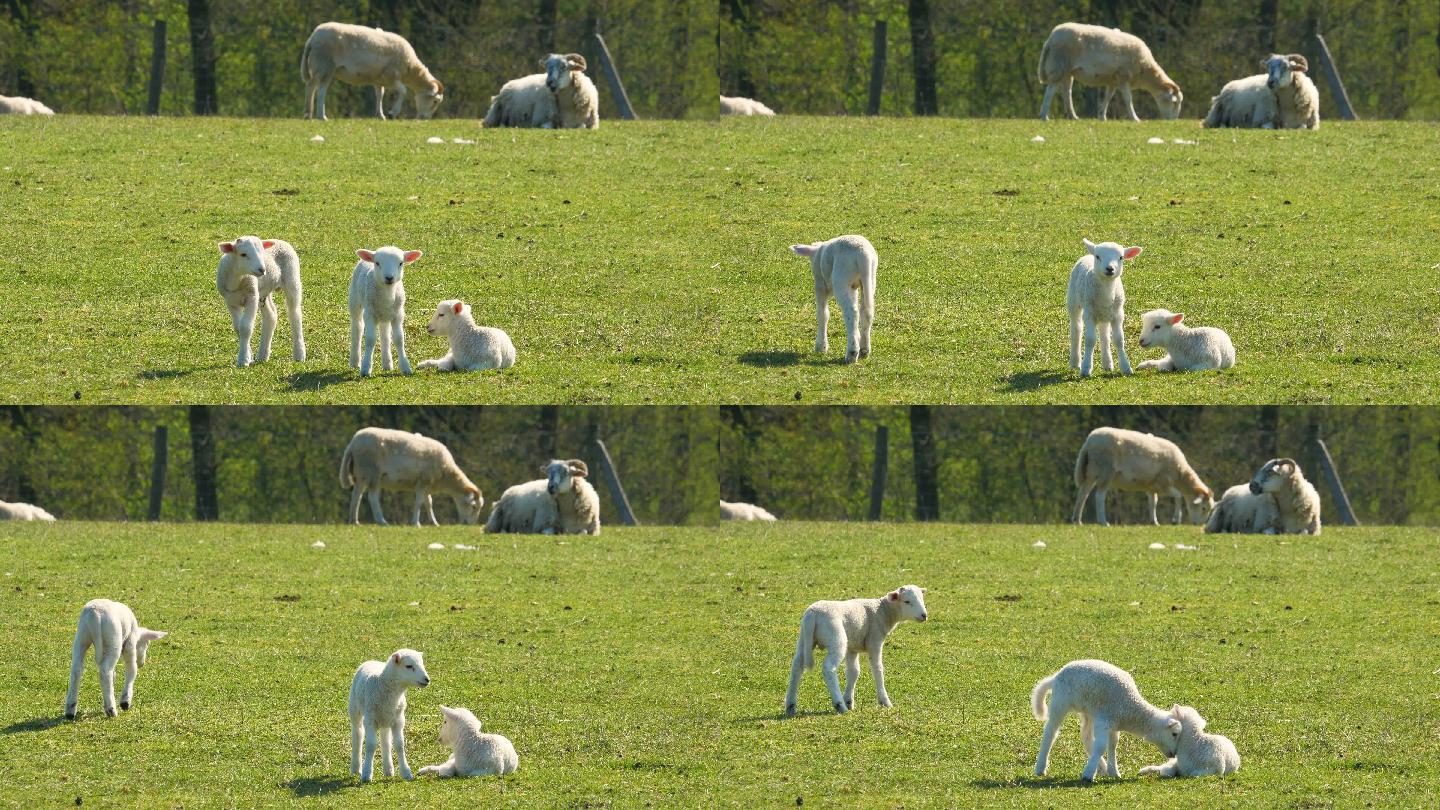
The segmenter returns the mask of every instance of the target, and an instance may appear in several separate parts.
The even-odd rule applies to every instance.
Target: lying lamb
[[[113,684],[115,668],[122,654],[126,662],[126,673],[119,708],[127,711],[133,703],[133,687],[139,668],[146,664],[148,648],[151,642],[167,636],[166,632],[151,630],[140,626],[132,610],[124,604],[106,599],[96,599],[85,604],[80,614],[72,647],[72,659],[69,684],[64,710],[65,719],[76,719],[79,683],[83,673],[85,654],[94,645],[105,716],[113,717],[117,715]]]
[[[34,505],[23,503],[8,503],[0,500],[0,521],[36,521],[53,522],[57,519],[43,508]]]
[[[721,116],[754,116],[771,117],[775,116],[775,112],[763,103],[752,99],[740,97],[728,97],[720,95],[719,110]]]
[[[511,368],[516,362],[516,351],[508,335],[498,328],[477,326],[473,317],[471,307],[458,300],[446,300],[440,302],[434,315],[426,327],[430,335],[444,335],[449,339],[450,351],[441,358],[421,361],[418,365],[418,369],[435,368],[440,371],[475,371]]]
[[[1154,774],[1160,777],[1190,777],[1231,774],[1240,769],[1240,758],[1232,741],[1221,735],[1204,733],[1206,722],[1193,707],[1174,705],[1169,716],[1182,724],[1175,755],[1162,765],[1142,767],[1138,773],[1142,776]]]
[[[587,67],[584,56],[573,54],[550,54],[539,61],[543,72],[508,81],[491,101],[491,105],[482,121],[482,127],[575,128],[597,129],[599,124],[599,108],[598,93],[593,83],[584,73]]]
[[[422,119],[430,119],[444,98],[444,88],[419,59],[410,43],[400,35],[370,27],[333,22],[318,25],[305,44],[301,64],[301,79],[306,82],[306,119],[326,120],[325,99],[330,83],[335,79],[374,87],[375,116],[384,120],[383,100],[386,89],[390,89],[395,97],[390,113],[392,118],[400,115],[408,90],[416,91],[415,105],[417,116]]]
[[[1084,85],[1105,87],[1105,93],[1098,117],[1105,121],[1110,103],[1116,91],[1120,91],[1129,118],[1135,122],[1140,120],[1134,108],[1131,85],[1146,90],[1153,96],[1162,118],[1172,120],[1178,118],[1183,100],[1180,88],[1157,63],[1145,42],[1138,37],[1116,29],[1076,23],[1063,23],[1052,30],[1042,49],[1038,72],[1039,81],[1046,87],[1042,103],[1041,120],[1047,120],[1056,90],[1062,88],[1065,112],[1072,119],[1077,119],[1072,98],[1073,84],[1077,79]]]
[[[492,533],[588,534],[596,536],[600,534],[600,507],[598,495],[586,479],[589,467],[582,460],[571,459],[567,461],[553,460],[540,470],[546,478],[512,486],[507,489],[493,507],[484,531]]]
[[[351,523],[358,524],[361,498],[368,492],[372,516],[377,524],[387,525],[381,510],[380,493],[382,489],[415,492],[415,501],[411,524],[419,527],[422,505],[432,525],[438,525],[433,509],[432,494],[437,493],[449,494],[453,498],[461,522],[472,525],[478,521],[484,501],[481,491],[458,466],[448,448],[437,440],[404,431],[371,427],[358,430],[345,448],[340,465],[340,481],[342,488],[353,488],[349,514]]]
[[[815,351],[822,354],[828,352],[828,300],[833,295],[840,307],[844,319],[847,337],[846,364],[869,356],[871,349],[871,330],[874,317],[878,262],[878,256],[872,244],[862,235],[845,235],[823,242],[790,246],[793,252],[811,260],[816,307],[817,331]]]
[[[351,774],[358,774],[362,783],[371,782],[377,735],[380,743],[383,776],[394,776],[394,764],[391,753],[392,741],[398,755],[401,777],[408,781],[413,778],[406,755],[404,733],[406,701],[406,690],[412,685],[427,687],[430,681],[421,653],[410,649],[401,649],[392,654],[385,662],[367,661],[360,665],[353,679],[348,701],[348,711],[352,727],[352,753]],[[363,764],[361,745],[364,735]]]
[[[1136,370],[1154,369],[1158,371],[1197,371],[1232,368],[1235,362],[1234,348],[1228,335],[1222,330],[1212,327],[1191,328],[1182,324],[1184,315],[1164,309],[1156,309],[1143,314],[1140,345],[1144,349],[1152,346],[1168,349],[1169,353],[1161,359],[1143,361]]]
[[[1213,493],[1189,464],[1181,449],[1169,440],[1149,434],[1103,426],[1094,430],[1088,435],[1077,457],[1074,478],[1079,491],[1073,514],[1073,522],[1081,525],[1085,502],[1093,490],[1097,523],[1108,527],[1105,512],[1106,494],[1109,489],[1146,492],[1148,496],[1148,518],[1151,525],[1158,525],[1157,507],[1159,495],[1169,493],[1175,500],[1174,523],[1181,523],[1181,502],[1185,504],[1192,522],[1199,525],[1214,507]]]
[[[1269,460],[1259,469],[1248,485],[1248,496],[1237,486],[1229,489],[1205,528],[1207,532],[1252,532],[1320,535],[1321,531],[1321,503],[1317,491],[1304,477],[1297,463],[1288,457]]]
[[[269,359],[271,344],[278,318],[273,296],[278,290],[284,293],[292,334],[292,354],[295,361],[306,360],[302,318],[302,289],[298,255],[290,244],[282,240],[264,240],[254,236],[243,236],[231,242],[219,242],[220,258],[216,275],[216,285],[228,308],[239,343],[236,365],[243,368],[251,364],[250,346],[257,310],[261,313],[261,335],[255,362],[263,362]]]
[[[412,372],[404,342],[405,292],[403,284],[404,267],[418,260],[423,254],[419,250],[403,251],[399,247],[387,246],[374,251],[360,249],[356,251],[359,261],[354,269],[349,290],[349,307],[351,318],[351,341],[350,366],[358,369],[363,378],[370,375],[378,328],[382,367],[386,371],[392,370],[391,340],[393,336],[402,373],[409,376]],[[364,345],[361,355],[361,331],[363,323]]]
[[[1140,247],[1127,247],[1111,242],[1096,244],[1084,238],[1087,254],[1077,261],[1070,274],[1066,299],[1070,320],[1070,368],[1079,370],[1082,377],[1090,376],[1098,326],[1102,369],[1112,371],[1111,336],[1118,348],[1121,372],[1127,376],[1133,373],[1125,348],[1123,329],[1125,294],[1121,278],[1125,260],[1136,258],[1144,249]],[[1084,354],[1081,354],[1081,321],[1084,325]]]
[[[481,723],[469,709],[453,708],[441,705],[443,719],[438,741],[453,750],[452,756],[442,764],[422,767],[417,773],[418,777],[432,772],[439,777],[460,777],[502,775],[513,773],[518,769],[518,755],[510,741],[502,735],[481,733]]]
[[[36,100],[23,97],[0,96],[0,115],[35,115],[54,116],[54,111],[44,104]]]
[[[1081,715],[1081,735],[1089,757],[1080,778],[1091,782],[1102,768],[1111,777],[1120,777],[1116,749],[1120,731],[1142,736],[1158,747],[1166,757],[1175,757],[1183,722],[1143,699],[1132,676],[1116,666],[1100,660],[1077,660],[1067,664],[1053,675],[1038,682],[1032,691],[1031,702],[1034,717],[1045,724],[1035,768],[1035,776],[1045,776],[1048,770],[1049,754],[1067,715],[1073,711]],[[1045,700],[1047,693],[1051,695],[1048,710]]]
[[[828,650],[820,669],[830,694],[835,712],[842,714],[854,707],[854,697],[859,674],[859,656],[863,651],[868,655],[880,707],[892,706],[885,688],[882,655],[885,640],[896,625],[905,620],[926,621],[928,616],[923,597],[925,590],[914,585],[906,585],[880,598],[860,598],[841,601],[824,600],[813,603],[804,611],[785,702],[785,716],[795,716],[799,684],[803,672],[814,667],[814,649],[819,646]],[[847,683],[842,697],[837,672],[842,656],[845,660]]]
[[[720,500],[720,516],[722,520],[747,521],[762,521],[771,522],[776,521],[776,517],[766,510],[756,505],[745,503],[734,503]]]

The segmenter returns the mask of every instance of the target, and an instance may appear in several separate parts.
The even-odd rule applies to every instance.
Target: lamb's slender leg
[[[377,740],[377,732],[373,718],[367,716],[363,718],[364,746],[361,765],[360,776],[362,783],[367,783],[371,781]]]
[[[249,297],[246,301],[236,324],[236,330],[239,341],[239,348],[237,358],[237,367],[246,367],[251,364],[250,341],[252,337],[257,311],[258,301],[253,297]]]
[[[1105,509],[1107,489],[1097,487],[1094,497],[1096,521],[1098,525],[1108,527],[1108,522],[1106,516],[1106,509]]]
[[[363,311],[358,308],[351,308],[351,332],[350,367],[357,369],[361,367],[361,335],[363,316]]]
[[[876,274],[871,272],[862,286],[859,311],[860,321],[859,340],[860,338],[859,355],[861,359],[868,358],[871,351],[871,338],[875,308],[874,295],[875,297]]]
[[[1109,372],[1114,370],[1114,362],[1111,343],[1111,331],[1108,324],[1101,326],[1099,330],[1099,345],[1101,364],[1103,370]]]
[[[1057,90],[1058,84],[1047,84],[1045,89],[1040,112],[1040,117],[1042,121],[1048,121],[1053,99]]]
[[[286,306],[292,332],[292,356],[295,361],[305,361],[307,354],[303,334],[302,294],[299,289],[286,292]]]
[[[804,669],[803,656],[798,650],[792,661],[792,665],[789,684],[786,694],[785,705],[785,713],[787,717],[793,717],[797,709],[798,689]]]
[[[352,750],[351,773],[357,776],[360,772],[360,763],[362,740],[362,718],[356,715],[351,715],[352,733],[351,737],[352,743]]]
[[[432,773],[441,778],[457,776],[457,769],[455,757],[453,756],[445,762],[438,765],[421,767],[415,774],[417,777]]]
[[[95,646],[96,662],[98,670],[104,711],[106,716],[113,717],[117,714],[114,692],[114,672],[120,656],[119,644],[103,645],[98,642]]]
[[[364,325],[363,345],[359,367],[361,377],[370,376],[372,367],[372,361],[377,338],[375,321],[370,313],[366,312],[363,319]]]
[[[360,507],[365,489],[359,482],[355,482],[353,485],[349,517],[350,515],[350,523],[357,525],[360,523]]]
[[[1157,511],[1158,505],[1158,493],[1147,493],[1147,514],[1150,525],[1159,526]]]
[[[119,706],[121,710],[128,710],[133,702],[133,689],[138,671],[138,655],[134,642],[127,642],[122,651],[126,666],[125,679]]]
[[[1078,120],[1079,117],[1075,110],[1073,99],[1073,87],[1074,81],[1073,76],[1063,80],[1063,99],[1066,115],[1072,120]]]
[[[1088,752],[1088,758],[1081,777],[1085,781],[1094,781],[1095,777],[1102,766],[1110,732],[1109,725],[1103,722],[1092,722],[1091,731],[1093,738],[1090,742]]]
[[[1125,375],[1131,375],[1133,372],[1125,347],[1125,339],[1123,329],[1123,310],[1115,322],[1111,325],[1118,354],[1121,372]]]
[[[1048,763],[1050,751],[1061,730],[1066,713],[1056,710],[1052,702],[1049,714],[1042,734],[1042,738],[1034,772],[1036,776],[1045,776],[1048,770]]]
[[[397,720],[393,730],[394,743],[399,764],[400,775],[407,781],[414,779],[413,774],[408,762],[405,748],[404,725],[404,718],[402,714]]]
[[[1082,310],[1070,310],[1070,368],[1075,369],[1080,368],[1081,360],[1081,324]]]
[[[66,719],[74,719],[76,715],[78,706],[78,692],[81,679],[83,675],[84,657],[90,645],[89,633],[78,630],[72,648],[72,662],[69,685],[66,698],[64,712]]]
[[[372,488],[367,492],[372,515],[377,525],[388,525],[385,520],[381,508],[381,503],[380,492],[378,488]]]
[[[817,328],[817,334],[815,344],[815,352],[821,354],[828,352],[828,324],[829,316],[828,303],[830,295],[828,287],[817,280],[814,291],[815,297]]]
[[[1108,120],[1108,109],[1112,101],[1116,91],[1115,87],[1106,87],[1104,90],[1098,114],[1098,119],[1102,121]]]
[[[1089,481],[1086,485],[1080,488],[1075,505],[1072,520],[1075,525],[1083,525],[1083,509],[1088,498],[1096,485],[1096,481]]]
[[[1082,748],[1088,755],[1095,743],[1094,727],[1090,716],[1081,713],[1081,726]],[[1102,758],[1101,768],[1104,769],[1104,763]]]
[[[1108,775],[1117,779],[1121,777],[1121,773],[1118,766],[1117,750],[1119,733],[1118,730],[1111,730],[1108,734],[1106,759],[1108,760]]]
[[[882,707],[889,708],[892,704],[884,684],[883,646],[876,649],[869,654],[870,666],[876,689],[878,703]]]
[[[392,339],[393,331],[391,322],[377,323],[378,337],[380,348],[382,369],[387,372],[393,370],[394,364],[392,350]]]
[[[1120,86],[1120,91],[1126,107],[1126,111],[1130,120],[1136,122],[1140,121],[1133,104],[1133,95],[1132,90],[1129,84],[1125,83]]]
[[[1084,331],[1084,343],[1080,363],[1080,373],[1082,377],[1088,377],[1092,374],[1094,352],[1096,340],[1096,326],[1093,318],[1089,312],[1085,311],[1082,315]]]
[[[385,777],[393,777],[395,772],[394,767],[392,744],[392,730],[388,727],[381,727],[378,732],[381,754],[382,772]]]
[[[832,699],[832,705],[838,713],[846,713],[847,707],[840,686],[837,671],[841,663],[846,642],[840,638],[833,649],[829,649],[821,665],[822,669],[822,676]]]
[[[852,286],[848,286],[836,297],[841,309],[846,331],[846,350],[845,363],[852,363],[859,359],[859,321],[858,312],[857,289]]]
[[[846,681],[844,696],[846,709],[854,709],[854,697],[860,671],[858,652],[849,652],[845,657]]]
[[[265,296],[260,308],[261,326],[260,344],[256,358],[259,363],[269,360],[271,344],[278,319],[276,307],[273,300],[273,295]]]
[[[433,497],[427,493],[425,501],[425,505],[428,518],[432,526],[438,526],[439,524],[433,509]]]
[[[406,352],[403,325],[403,310],[392,324],[394,340],[398,356],[399,366],[402,374],[409,375],[414,373]]]
[[[427,499],[427,494],[424,489],[416,488],[411,525],[417,527],[421,526],[421,514]]]

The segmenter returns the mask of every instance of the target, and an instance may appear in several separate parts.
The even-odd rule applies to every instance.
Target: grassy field
[[[489,538],[461,528],[425,530],[287,526],[64,524],[5,526],[0,648],[0,736],[6,769],[0,803],[171,806],[274,806],[306,798],[317,804],[439,806],[803,806],[1428,806],[1440,789],[1440,711],[1437,706],[1435,531],[1393,529],[1334,530],[1317,539],[1209,538],[1189,529],[788,524],[704,529],[609,530],[597,539]],[[1072,720],[1056,748],[1048,780],[1029,777],[1041,730],[1028,708],[1029,687],[1069,659],[1099,655],[1131,669],[1152,702],[1191,702],[1242,751],[1244,767],[1234,778],[1157,782],[1132,776],[1160,755],[1136,737],[1121,742],[1123,781],[1081,787],[1078,725]],[[436,740],[439,703],[466,705],[521,752],[520,771],[507,779],[358,783],[348,776],[347,686],[356,664],[404,645],[423,650],[434,683],[410,694],[409,748],[415,768],[447,757]],[[800,612],[813,598],[879,594],[908,581],[927,586],[931,622],[898,627],[885,650],[894,709],[879,709],[866,672],[851,715],[832,715],[817,673],[804,678],[799,718],[778,718]],[[173,633],[153,646],[131,710],[112,720],[99,714],[93,665],[87,668],[78,723],[60,721],[74,618],[84,600],[100,595],[125,600],[146,625]],[[1146,550],[1155,541],[1198,543],[1198,552]],[[427,551],[431,541],[478,544],[479,551]]]
[[[595,133],[481,132],[472,121],[403,122],[61,117],[0,122],[0,270],[9,279],[0,344],[0,402],[680,402],[1414,403],[1440,395],[1439,165],[1418,158],[1440,149],[1440,129],[1424,123],[1329,124],[1317,133],[1204,132],[1194,123],[805,119],[608,124]],[[1187,313],[1192,324],[1226,327],[1236,342],[1240,365],[1220,375],[1077,378],[1068,371],[1064,284],[1084,236],[1144,245],[1147,252],[1127,268],[1132,359],[1159,356],[1136,346],[1139,313],[1159,305]],[[466,298],[481,322],[506,328],[519,347],[519,366],[503,374],[357,377],[348,368],[347,286],[356,248],[394,243],[428,253],[407,275],[411,360],[440,356],[444,343],[424,334],[424,322],[441,298]],[[273,362],[243,371],[231,367],[235,338],[213,283],[217,241],[246,233],[289,239],[302,255],[310,361],[290,362],[284,310]],[[882,254],[874,358],[857,368],[838,364],[844,340],[833,317],[830,356],[813,356],[813,303],[808,266],[786,247],[849,232],[866,233]],[[427,145],[428,136],[475,138],[476,145]],[[1151,137],[1197,139],[1197,145],[1147,145]]]

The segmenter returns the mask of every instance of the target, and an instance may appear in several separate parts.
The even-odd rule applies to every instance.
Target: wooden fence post
[[[883,20],[876,20],[874,28],[874,34],[871,71],[867,109],[867,115],[874,116],[879,115],[887,57],[887,22]]]
[[[615,65],[601,34],[597,31],[593,36],[597,46],[602,68],[608,81],[622,120],[638,120],[631,105]]]
[[[151,486],[147,519],[152,522],[160,520],[168,461],[168,426],[160,425],[155,427],[154,442],[154,456],[152,464]]]
[[[151,68],[148,90],[147,115],[158,115],[160,110],[161,95],[166,59],[166,21],[157,19],[154,23]]]
[[[1322,35],[1317,32],[1314,36],[1318,46],[1321,63],[1337,106],[1343,120],[1352,121],[1358,120],[1352,106],[1340,75]]]
[[[618,474],[609,453],[603,441],[597,438],[593,441],[598,450],[602,468],[610,493],[624,525],[629,526],[635,526],[639,525],[634,515]]]
[[[1343,524],[1349,526],[1356,526],[1360,525],[1353,511],[1350,501],[1339,476],[1327,446],[1321,438],[1314,439],[1318,459],[1331,490],[1332,497]]]
[[[881,518],[884,495],[888,476],[888,426],[880,425],[876,430],[868,520],[877,522]]]

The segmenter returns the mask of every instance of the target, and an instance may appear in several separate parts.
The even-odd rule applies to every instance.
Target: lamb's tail
[[[1052,675],[1039,681],[1032,690],[1031,699],[1032,711],[1035,719],[1042,722],[1048,720],[1048,709],[1045,698],[1051,692],[1056,675]]]
[[[815,615],[807,610],[802,619],[799,639],[797,643],[797,656],[801,659],[803,668],[807,671],[814,668],[815,663],[814,658],[815,636]]]
[[[339,481],[342,489],[348,489],[352,487],[354,482],[353,469],[353,458],[351,446],[347,446],[342,456],[339,469]]]

